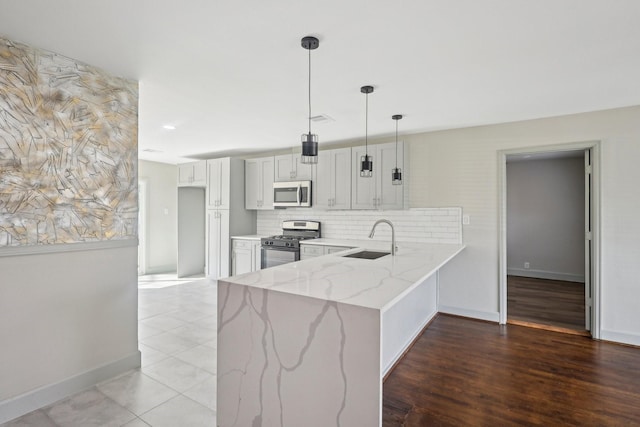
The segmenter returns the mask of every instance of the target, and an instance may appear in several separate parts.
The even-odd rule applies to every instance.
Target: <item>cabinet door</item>
[[[245,209],[273,209],[274,157],[250,159],[245,161]]]
[[[262,186],[261,183],[261,172],[260,174],[261,167],[260,162],[256,159],[245,160],[245,209],[258,209],[259,201],[261,197]]]
[[[206,226],[207,230],[206,263],[206,268],[207,276],[212,279],[217,279],[220,275],[220,242],[221,244],[220,236],[221,236],[219,212],[218,210],[207,210],[207,221]]]
[[[365,155],[365,147],[352,147],[352,157],[351,161],[352,167],[352,196],[351,209],[374,209],[376,202],[376,190],[375,181],[378,174],[380,165],[373,146],[369,147],[368,154],[372,157],[373,165],[373,177],[361,177],[360,173],[361,157]]]
[[[376,146],[376,153],[379,160],[379,173],[377,177],[377,196],[376,207],[379,209],[403,209],[403,205],[404,185],[392,185],[392,171],[396,166],[396,145],[394,141],[393,143],[381,144]],[[404,144],[399,141],[397,149],[397,163],[404,173],[403,162],[403,152]],[[404,175],[404,179],[408,178]]]
[[[183,164],[178,164],[177,177],[178,180],[177,185],[180,186],[191,186],[194,178],[194,167],[193,163],[187,163]]]
[[[325,209],[330,209],[332,205],[333,194],[332,189],[335,183],[334,169],[332,165],[332,154],[334,150],[327,150],[318,152],[318,162],[315,168],[315,176],[312,184],[313,206],[314,208]]]
[[[301,162],[301,158],[300,154],[294,154],[294,179],[300,181],[304,181],[312,179],[314,169],[315,169],[314,165],[310,164],[304,164]]]
[[[205,187],[207,183],[207,169],[206,160],[204,160],[193,163],[193,181],[192,185],[201,187]]]
[[[351,247],[333,246],[324,246],[324,254],[331,254],[348,250],[348,249],[352,249]]]
[[[223,158],[218,160],[219,164],[220,176],[219,182],[218,201],[218,209],[230,209],[230,190],[231,186],[230,182],[231,174],[231,158]]]
[[[253,271],[254,258],[253,255],[253,247],[252,242],[245,240],[232,240],[232,275],[244,274]]]
[[[207,213],[207,274],[210,279],[217,279],[229,276],[230,260],[229,210],[208,210]]]
[[[352,162],[351,158],[352,154],[350,148],[344,148],[342,149],[330,150],[332,172],[331,173],[333,180],[331,184],[332,190],[332,198],[331,209],[351,209],[352,195],[351,180]]]
[[[274,181],[276,182],[289,181],[294,180],[296,175],[294,155],[288,154],[286,155],[274,156]]]
[[[263,158],[260,163],[261,167],[260,173],[261,175],[261,198],[258,209],[267,210],[273,210],[273,193],[274,171],[274,160],[273,156],[268,158]]]
[[[207,186],[206,190],[207,198],[207,209],[219,209],[221,187],[222,171],[219,159],[214,159],[212,160],[207,160]]]
[[[321,256],[324,254],[323,246],[317,245],[310,245],[300,244],[300,259],[302,260],[316,257]]]
[[[257,271],[261,270],[261,242],[259,241],[252,241],[252,271]]]
[[[278,182],[296,180],[296,181],[311,180],[312,178],[313,167],[309,164],[302,164],[301,162],[300,153],[295,154],[289,154],[277,156],[274,157],[274,181]]]
[[[220,234],[220,245],[219,268],[219,274],[218,278],[224,278],[230,275],[231,242],[230,241],[230,210],[219,210]]]

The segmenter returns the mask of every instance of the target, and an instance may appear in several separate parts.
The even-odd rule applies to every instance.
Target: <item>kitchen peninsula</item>
[[[374,260],[344,257],[364,250],[389,251],[390,245],[384,242],[317,239],[308,243],[352,247],[346,251],[219,280],[218,286],[218,361],[217,422],[220,427],[249,425],[260,426],[373,426],[381,424],[382,381],[384,376],[437,311],[438,270],[465,248],[460,244],[437,244],[399,243],[397,256],[387,255]]]

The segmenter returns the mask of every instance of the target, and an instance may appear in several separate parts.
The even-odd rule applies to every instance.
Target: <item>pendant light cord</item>
[[[397,150],[398,146],[398,120],[396,120],[396,125],[395,140],[396,144],[395,151],[396,162],[395,160],[396,166],[396,170],[398,167],[397,154],[398,154]]]
[[[308,120],[309,134],[311,134],[311,49],[308,49],[308,101],[308,105],[309,113]]]
[[[368,93],[366,93],[366,105],[365,124],[365,155],[368,160]]]

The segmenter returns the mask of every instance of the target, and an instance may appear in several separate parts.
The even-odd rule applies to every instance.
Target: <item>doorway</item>
[[[500,323],[515,323],[599,337],[599,296],[597,239],[598,221],[598,143],[584,143],[527,149],[507,150],[499,153],[500,179],[499,195],[500,207]]]

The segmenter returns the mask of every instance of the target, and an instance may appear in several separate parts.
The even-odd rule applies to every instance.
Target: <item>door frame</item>
[[[146,274],[147,268],[147,240],[148,222],[149,218],[148,213],[149,194],[148,193],[149,183],[147,178],[139,178],[138,183],[138,275],[141,276]]]
[[[600,233],[600,208],[601,204],[600,195],[600,141],[587,141],[581,142],[509,149],[498,151],[499,184],[498,189],[499,215],[499,324],[507,324],[507,209],[506,190],[507,180],[506,171],[507,155],[532,154],[582,150],[590,149],[591,153],[593,186],[591,190],[592,204],[591,208],[593,252],[591,260],[592,298],[592,305],[593,309],[591,323],[591,334],[593,339],[600,339],[601,333],[600,306],[601,300],[600,273],[601,269],[600,254],[600,246],[601,242]]]

